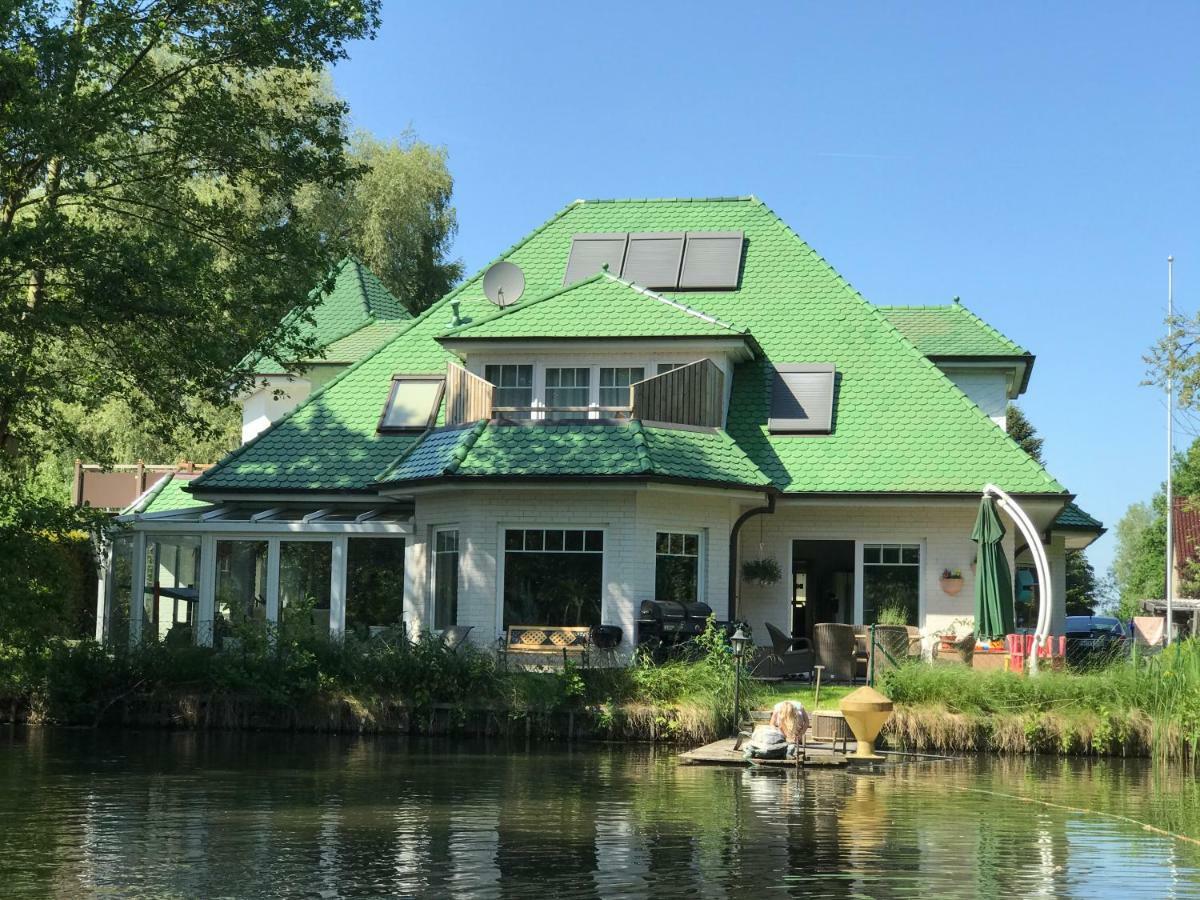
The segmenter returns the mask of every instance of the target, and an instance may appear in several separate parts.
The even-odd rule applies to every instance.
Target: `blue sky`
[[[449,148],[460,227],[455,253],[474,270],[574,198],[757,194],[871,300],[878,303],[934,303],[959,295],[967,305],[1038,356],[1025,409],[1045,438],[1049,469],[1111,527],[1131,501],[1147,498],[1162,480],[1165,408],[1158,392],[1142,386],[1144,353],[1163,328],[1167,253],[1176,255],[1176,302],[1188,312],[1200,304],[1200,65],[1197,61],[1199,4],[982,4],[384,3],[382,28],[375,41],[358,43],[333,75],[359,126],[385,138],[412,127],[422,139]],[[1098,570],[1107,568],[1113,547],[1110,535],[1090,551]]]

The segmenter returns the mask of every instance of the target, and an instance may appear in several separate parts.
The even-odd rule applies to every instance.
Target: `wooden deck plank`
[[[684,764],[701,765],[748,766],[749,762],[744,759],[742,752],[733,750],[735,742],[734,738],[726,738],[680,754],[680,759]],[[806,754],[806,758],[799,763],[801,767],[838,767],[848,764],[845,755],[834,751],[829,744],[808,744]],[[795,768],[797,764],[795,760],[754,760],[757,765]]]

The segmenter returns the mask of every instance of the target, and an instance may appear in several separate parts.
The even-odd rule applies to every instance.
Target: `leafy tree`
[[[1090,615],[1094,610],[1097,600],[1097,582],[1093,568],[1084,550],[1067,550],[1065,555],[1066,573],[1066,592],[1065,607],[1068,615]],[[1006,411],[1006,425],[1009,436],[1029,455],[1039,463],[1044,465],[1043,450],[1044,440],[1018,406],[1010,403]]]
[[[1156,518],[1150,504],[1138,502],[1130,505],[1115,527],[1116,547],[1110,573],[1119,601],[1120,614],[1126,618],[1133,614],[1138,600],[1145,597],[1158,595],[1147,591],[1148,584],[1154,584],[1155,572],[1145,570],[1144,560],[1148,559],[1153,562],[1154,556],[1143,556],[1143,543]],[[1162,581],[1162,573],[1160,565],[1157,577],[1158,582]],[[1165,545],[1165,524],[1162,538]]]
[[[312,185],[338,190],[357,174],[345,151],[343,102],[293,90],[297,82],[344,55],[347,41],[371,36],[378,23],[378,0],[344,0],[335,4],[282,0],[272,4],[147,0],[17,0],[0,9],[0,333],[0,446],[9,483],[27,478],[41,437],[67,444],[80,432],[79,421],[62,414],[64,403],[91,413],[115,397],[139,396],[140,410],[163,436],[180,427],[205,431],[203,402],[219,404],[253,376],[237,364],[255,345],[292,360],[312,351],[297,322],[278,324],[334,260],[315,229],[308,228],[293,198]]]
[[[409,131],[398,141],[381,141],[364,132],[356,135],[351,146],[350,157],[362,166],[362,178],[334,188],[315,187],[300,202],[320,232],[331,244],[362,259],[414,314],[423,311],[452,288],[462,274],[462,263],[447,258],[457,227],[456,211],[451,202],[453,180],[448,170],[446,149],[422,143]]]

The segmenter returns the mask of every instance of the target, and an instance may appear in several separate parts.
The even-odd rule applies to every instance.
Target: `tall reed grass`
[[[910,664],[882,675],[882,689],[898,704],[891,730],[894,739],[908,746],[951,750],[982,749],[1016,752],[1038,751],[1149,754],[1159,758],[1195,760],[1200,749],[1200,642],[1189,639],[1152,656],[1137,655],[1088,672],[1043,671],[1036,676],[1002,672],[980,672],[965,667]]]

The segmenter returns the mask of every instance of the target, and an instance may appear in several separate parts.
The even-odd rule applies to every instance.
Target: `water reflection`
[[[677,767],[669,752],[599,747],[514,751],[499,745],[417,742],[394,738],[30,731],[7,731],[0,739],[0,889],[7,896],[106,894],[118,896],[491,896],[495,897],[742,896],[752,892],[802,897],[1023,896],[1200,896],[1197,847],[1141,827],[1141,823],[1200,837],[1200,789],[1189,775],[1135,761],[988,759],[909,765],[876,777],[836,771],[729,770]]]

